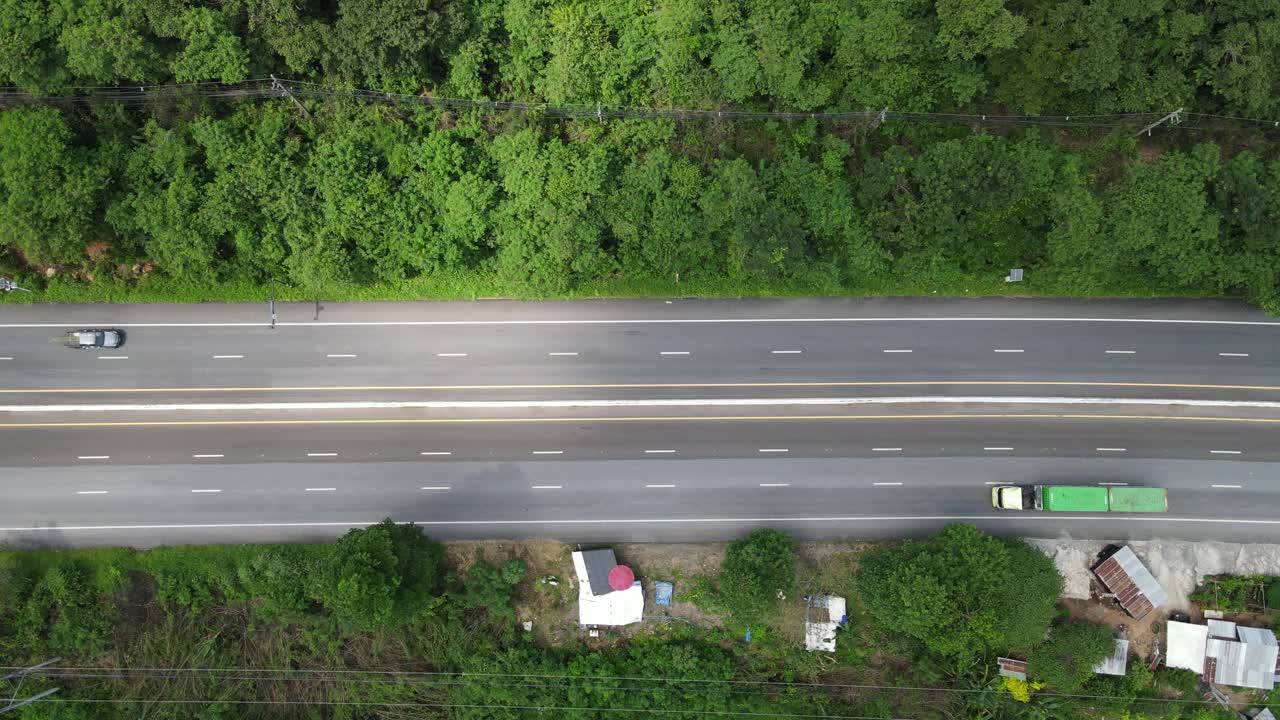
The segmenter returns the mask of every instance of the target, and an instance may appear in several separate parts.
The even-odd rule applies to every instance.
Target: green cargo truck
[[[992,503],[995,508],[1011,510],[1040,510],[1052,512],[1112,512],[1143,513],[1168,512],[1167,491],[1163,488],[1083,486],[1029,486],[1003,485],[992,488]]]

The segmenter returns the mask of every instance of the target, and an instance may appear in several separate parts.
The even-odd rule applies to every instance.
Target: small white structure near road
[[[1188,669],[1198,673],[1206,681],[1223,685],[1271,690],[1275,687],[1277,664],[1280,649],[1273,631],[1266,629],[1241,627],[1232,622],[1210,620],[1206,626],[1172,621],[1168,622],[1166,663],[1168,667]]]
[[[1129,645],[1129,640],[1117,638],[1114,642],[1113,652],[1094,667],[1094,673],[1099,674],[1117,676],[1126,676],[1127,669]]]
[[[834,652],[836,647],[836,632],[846,617],[846,600],[843,596],[830,595],[810,596],[806,610],[805,633],[805,643],[807,651],[819,651]]]
[[[579,583],[579,621],[582,626],[621,626],[640,622],[643,618],[644,597],[641,582],[633,581],[630,587],[624,590],[615,590],[609,583],[610,574],[618,565],[613,549],[606,549],[572,552],[572,558]]]

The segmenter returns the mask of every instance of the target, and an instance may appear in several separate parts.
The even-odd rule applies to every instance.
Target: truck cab
[[[1036,507],[1036,489],[1030,486],[1000,485],[992,488],[991,497],[993,508],[1008,510],[1029,510]]]

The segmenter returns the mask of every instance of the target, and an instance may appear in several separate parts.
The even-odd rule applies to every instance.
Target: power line
[[[212,83],[173,84],[153,86],[95,86],[67,88],[71,94],[38,96],[15,88],[0,88],[0,105],[34,103],[103,102],[142,105],[159,100],[201,97],[228,100],[288,99],[301,107],[298,97],[321,98],[340,97],[371,102],[421,105],[446,109],[534,113],[561,119],[619,119],[623,118],[779,121],[865,122],[877,125],[890,119],[915,123],[942,123],[1097,128],[1127,128],[1152,126],[1175,113],[1161,112],[1098,114],[1035,115],[903,112],[889,110],[780,112],[695,108],[675,108],[571,104],[555,105],[533,102],[482,100],[415,94],[402,94],[269,77],[231,85]],[[1182,112],[1184,118],[1249,124],[1256,131],[1280,130],[1280,120]],[[1215,130],[1228,129],[1186,124],[1164,126],[1171,129]]]

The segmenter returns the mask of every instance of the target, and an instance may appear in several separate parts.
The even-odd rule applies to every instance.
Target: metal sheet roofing
[[[606,548],[579,552],[583,566],[578,572],[580,582],[586,581],[592,594],[598,596],[607,594],[614,591],[608,580],[610,571],[617,565],[615,553],[611,548]],[[586,577],[582,577],[584,570]]]
[[[1121,676],[1126,675],[1129,646],[1129,639],[1115,639],[1113,653],[1094,667],[1094,673]]]
[[[1025,681],[1027,679],[1026,670],[1026,662],[1024,661],[1010,658],[998,657],[999,673],[1002,676],[1009,677]]]
[[[1167,621],[1167,643],[1165,663],[1167,667],[1186,669],[1199,674],[1204,670],[1208,626],[1172,621]]]
[[[1128,546],[1124,546],[1092,571],[1115,596],[1123,608],[1136,619],[1140,619],[1157,607],[1168,602],[1168,595]]]

